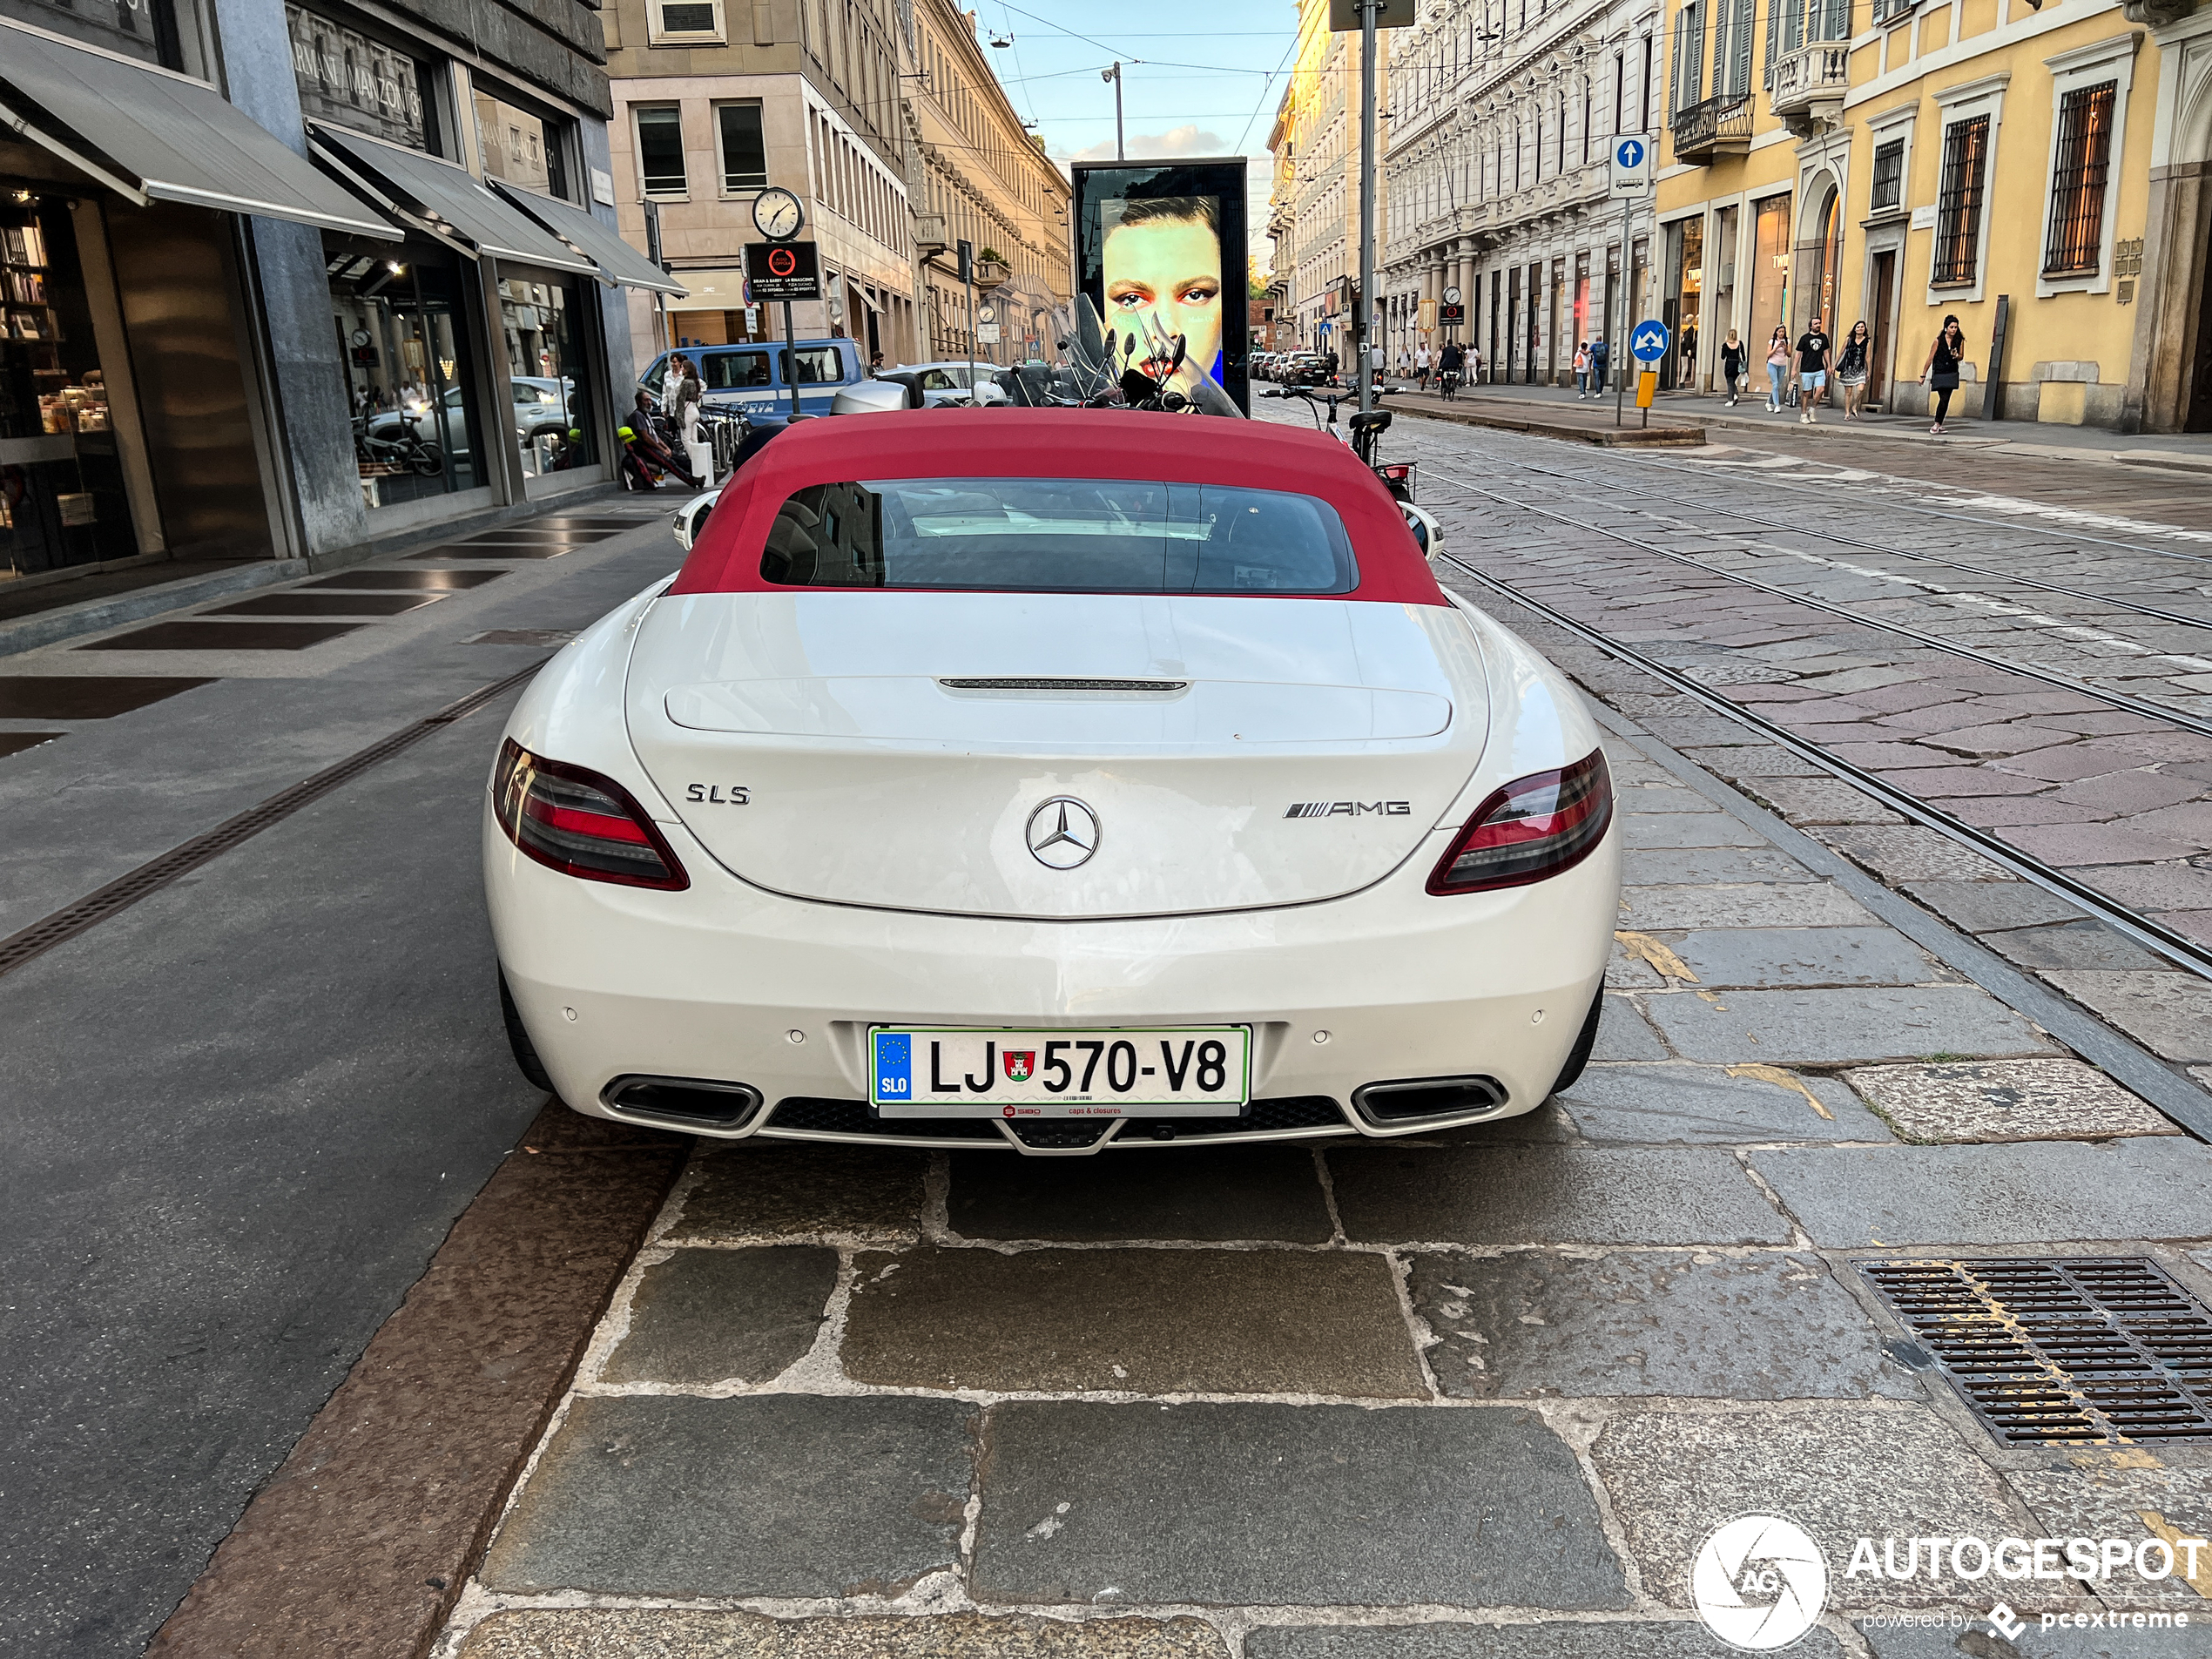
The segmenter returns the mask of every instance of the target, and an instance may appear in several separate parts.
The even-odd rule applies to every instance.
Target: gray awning
[[[682,283],[664,272],[584,208],[492,180],[493,187],[518,208],[595,262],[604,281],[680,297],[688,292]]]
[[[508,203],[460,165],[433,156],[345,130],[310,122],[310,139],[318,154],[396,213],[472,258],[483,255],[590,273],[594,265]]]
[[[397,239],[396,227],[201,81],[68,42],[44,31],[0,20],[0,123],[142,206],[155,199],[304,223],[361,235]]]

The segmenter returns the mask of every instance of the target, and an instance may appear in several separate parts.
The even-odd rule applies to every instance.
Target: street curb
[[[687,1158],[691,1137],[583,1117],[553,1099],[454,1225],[425,1271],[246,1510],[145,1651],[159,1659],[293,1659],[306,1654],[418,1658],[435,1642],[488,1541],[508,1495],[567,1388],[598,1321]]]
[[[1457,410],[1449,411],[1395,402],[1391,408],[1407,415],[1609,448],[1666,448],[1702,446],[1709,442],[1704,426],[1669,425],[1643,428],[1601,428]]]
[[[299,559],[258,560],[231,570],[151,585],[123,593],[57,607],[0,624],[0,657],[14,655],[235,594],[340,570],[565,511],[624,494],[614,486],[594,486],[544,501],[513,503],[470,514],[427,534],[421,528]]]

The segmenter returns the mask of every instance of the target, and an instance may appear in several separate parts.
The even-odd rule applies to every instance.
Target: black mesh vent
[[[1096,1119],[1009,1119],[1008,1126],[1023,1145],[1040,1150],[1076,1150],[1093,1146],[1104,1136],[1116,1119],[1103,1118]]]
[[[814,1097],[788,1097],[778,1103],[766,1126],[774,1129],[866,1136],[887,1139],[955,1139],[1001,1142],[1001,1138],[991,1120],[974,1118],[912,1119],[878,1119],[865,1101]]]
[[[1168,1139],[1178,1141],[1239,1134],[1345,1129],[1347,1123],[1338,1102],[1328,1096],[1294,1096],[1252,1101],[1248,1113],[1241,1116],[1204,1117],[1135,1117],[1114,1144],[1117,1146]]]
[[[1907,1260],[1865,1263],[1860,1270],[1952,1379],[1973,1411],[2000,1440],[2016,1444],[2212,1441],[2212,1310],[2206,1309],[2148,1258]]]

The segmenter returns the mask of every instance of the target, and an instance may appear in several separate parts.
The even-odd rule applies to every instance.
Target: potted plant
[[[995,286],[1005,280],[1009,273],[1009,264],[997,250],[987,246],[978,253],[975,267],[975,279],[980,285]]]

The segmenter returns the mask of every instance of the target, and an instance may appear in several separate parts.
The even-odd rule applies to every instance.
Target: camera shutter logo
[[[1777,1517],[1754,1514],[1730,1521],[1706,1539],[1693,1562],[1690,1588],[1693,1601],[1708,1628],[1728,1645],[1749,1651],[1772,1651],[1791,1645],[1812,1628],[1825,1606],[1829,1569],[1817,1543],[1796,1524]]]

